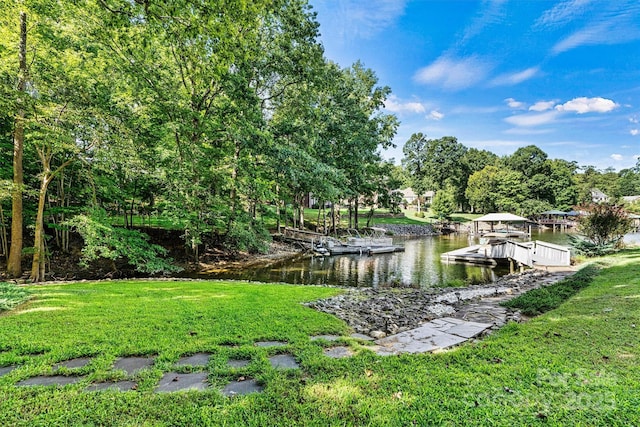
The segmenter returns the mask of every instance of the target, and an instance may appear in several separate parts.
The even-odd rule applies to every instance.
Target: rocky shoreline
[[[493,329],[497,329],[509,321],[521,321],[522,317],[519,312],[502,307],[500,303],[515,297],[532,289],[552,284],[571,275],[574,271],[551,272],[540,270],[529,270],[522,273],[508,275],[491,284],[478,285],[461,288],[440,288],[418,289],[396,288],[391,289],[379,288],[362,288],[350,289],[341,295],[305,304],[317,310],[334,315],[343,320],[357,333],[365,334],[377,339],[415,328],[424,323],[442,317],[456,317],[460,319],[494,324]]]
[[[440,234],[435,230],[434,230],[431,224],[377,224],[376,227],[385,229],[388,232],[393,235],[404,236],[430,236]]]

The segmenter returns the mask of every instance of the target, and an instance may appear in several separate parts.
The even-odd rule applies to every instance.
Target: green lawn
[[[0,315],[0,366],[23,364],[20,368],[0,378],[0,425],[318,425],[396,426],[403,425],[543,425],[626,426],[639,425],[640,410],[640,248],[605,259],[607,263],[590,284],[561,306],[525,324],[510,324],[487,339],[444,353],[380,358],[352,340],[344,340],[359,352],[351,359],[330,359],[322,355],[322,343],[309,341],[309,335],[324,333],[348,333],[346,325],[330,316],[309,310],[299,302],[335,294],[338,290],[327,288],[216,282],[106,282],[32,287],[32,299],[13,311]],[[208,369],[212,389],[205,392],[154,394],[154,385],[181,355],[209,351],[214,355]],[[82,392],[89,382],[112,378],[109,368],[115,358],[126,355],[154,355],[157,364],[138,378],[140,388],[135,392]],[[50,373],[53,364],[76,356],[94,356],[93,362],[81,371],[88,376],[82,383],[63,387],[16,388],[13,384],[30,376]],[[270,367],[267,357],[281,350],[254,347],[255,340],[289,341],[285,351],[294,355],[302,367],[297,371],[276,371]],[[218,390],[228,381],[240,375],[257,378],[265,387],[264,393],[225,399]],[[244,371],[234,372],[224,368],[228,357],[248,357],[253,361]]]

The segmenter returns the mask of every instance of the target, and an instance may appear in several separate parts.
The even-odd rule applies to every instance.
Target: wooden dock
[[[474,245],[441,254],[441,260],[448,262],[460,262],[477,264],[491,266],[495,266],[501,261],[515,263],[521,266],[533,267],[534,265],[543,266],[569,266],[571,256],[569,248],[541,241],[523,242],[525,243],[508,240],[480,245]]]

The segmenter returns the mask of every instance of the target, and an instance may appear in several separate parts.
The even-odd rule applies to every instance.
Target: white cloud
[[[611,111],[620,106],[611,100],[599,97],[591,98],[579,97],[560,105],[555,106],[556,111],[568,112],[572,111],[581,114],[593,112],[604,113]]]
[[[618,0],[614,2],[592,2],[594,7],[588,11],[580,7],[567,11],[567,23],[578,18],[582,20],[582,27],[557,43],[552,49],[552,54],[559,54],[581,46],[590,45],[609,45],[623,43],[640,39],[640,27],[636,24],[640,18],[640,4],[635,0]],[[549,23],[559,23],[561,19],[550,19]],[[579,6],[588,6],[588,2],[580,2]],[[579,3],[577,0],[570,3]]]
[[[513,125],[521,127],[538,126],[549,124],[554,122],[558,116],[558,112],[554,111],[543,112],[545,113],[533,114],[524,114],[511,116],[506,118],[505,121]]]
[[[422,103],[413,101],[414,102],[403,102],[399,100],[396,96],[392,95],[385,101],[385,110],[396,113],[402,113],[404,112],[420,114],[426,112],[426,108]]]
[[[636,136],[640,134],[640,130],[638,129],[632,129],[630,132],[630,133],[632,136]]]
[[[329,19],[331,29],[324,25],[323,30],[332,31],[333,35],[339,36],[343,40],[351,40],[355,38],[370,39],[384,30],[395,25],[399,17],[404,14],[406,6],[406,0],[341,0],[337,2],[315,2],[314,7],[320,15],[326,15]]]
[[[539,101],[534,104],[530,107],[529,108],[530,111],[535,111],[539,112],[546,111],[551,109],[555,106],[556,102],[557,101]]]
[[[426,116],[429,118],[438,121],[445,117],[446,116],[442,113],[436,110],[434,110],[430,112],[429,116]]]
[[[492,80],[491,83],[494,86],[511,86],[516,85],[532,78],[536,76],[540,71],[539,67],[532,67],[518,72],[501,74]]]
[[[639,121],[637,117],[630,117],[629,120],[629,122],[635,124],[639,123]]]
[[[613,154],[609,157],[616,161],[621,161],[625,158],[620,154]]]
[[[526,104],[523,102],[518,101],[513,98],[508,98],[504,100],[510,108],[517,109],[522,109],[526,108]]]
[[[431,64],[417,71],[413,79],[419,83],[439,85],[445,89],[450,90],[461,90],[472,86],[484,80],[493,67],[491,63],[475,55],[468,57],[459,59],[445,56],[442,56]]]
[[[468,40],[481,33],[488,26],[502,23],[506,19],[507,15],[503,7],[507,4],[508,0],[490,0],[483,2],[482,7],[479,14],[474,18],[469,26],[465,30],[464,36],[462,38],[463,43]]]
[[[594,3],[594,0],[567,0],[558,3],[552,8],[545,11],[541,17],[537,20],[535,25],[545,27],[556,26],[560,26],[568,23],[572,20],[581,15],[587,10],[590,3]]]

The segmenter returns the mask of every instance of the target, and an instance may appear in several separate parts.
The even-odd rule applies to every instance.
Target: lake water
[[[459,285],[484,283],[495,281],[497,277],[509,273],[508,267],[500,267],[492,268],[474,265],[443,263],[440,258],[441,253],[479,243],[465,234],[453,234],[446,236],[436,236],[417,238],[394,238],[394,244],[405,246],[405,251],[390,254],[366,255],[352,255],[317,257],[306,256],[283,261],[267,267],[252,268],[239,271],[213,274],[206,276],[211,278],[247,280],[265,282],[279,282],[297,284],[331,285],[365,287],[387,285],[430,287],[436,284],[455,284]],[[567,235],[559,232],[534,232],[531,239],[566,245],[568,241]],[[631,243],[640,243],[640,234],[628,235],[625,240]]]

